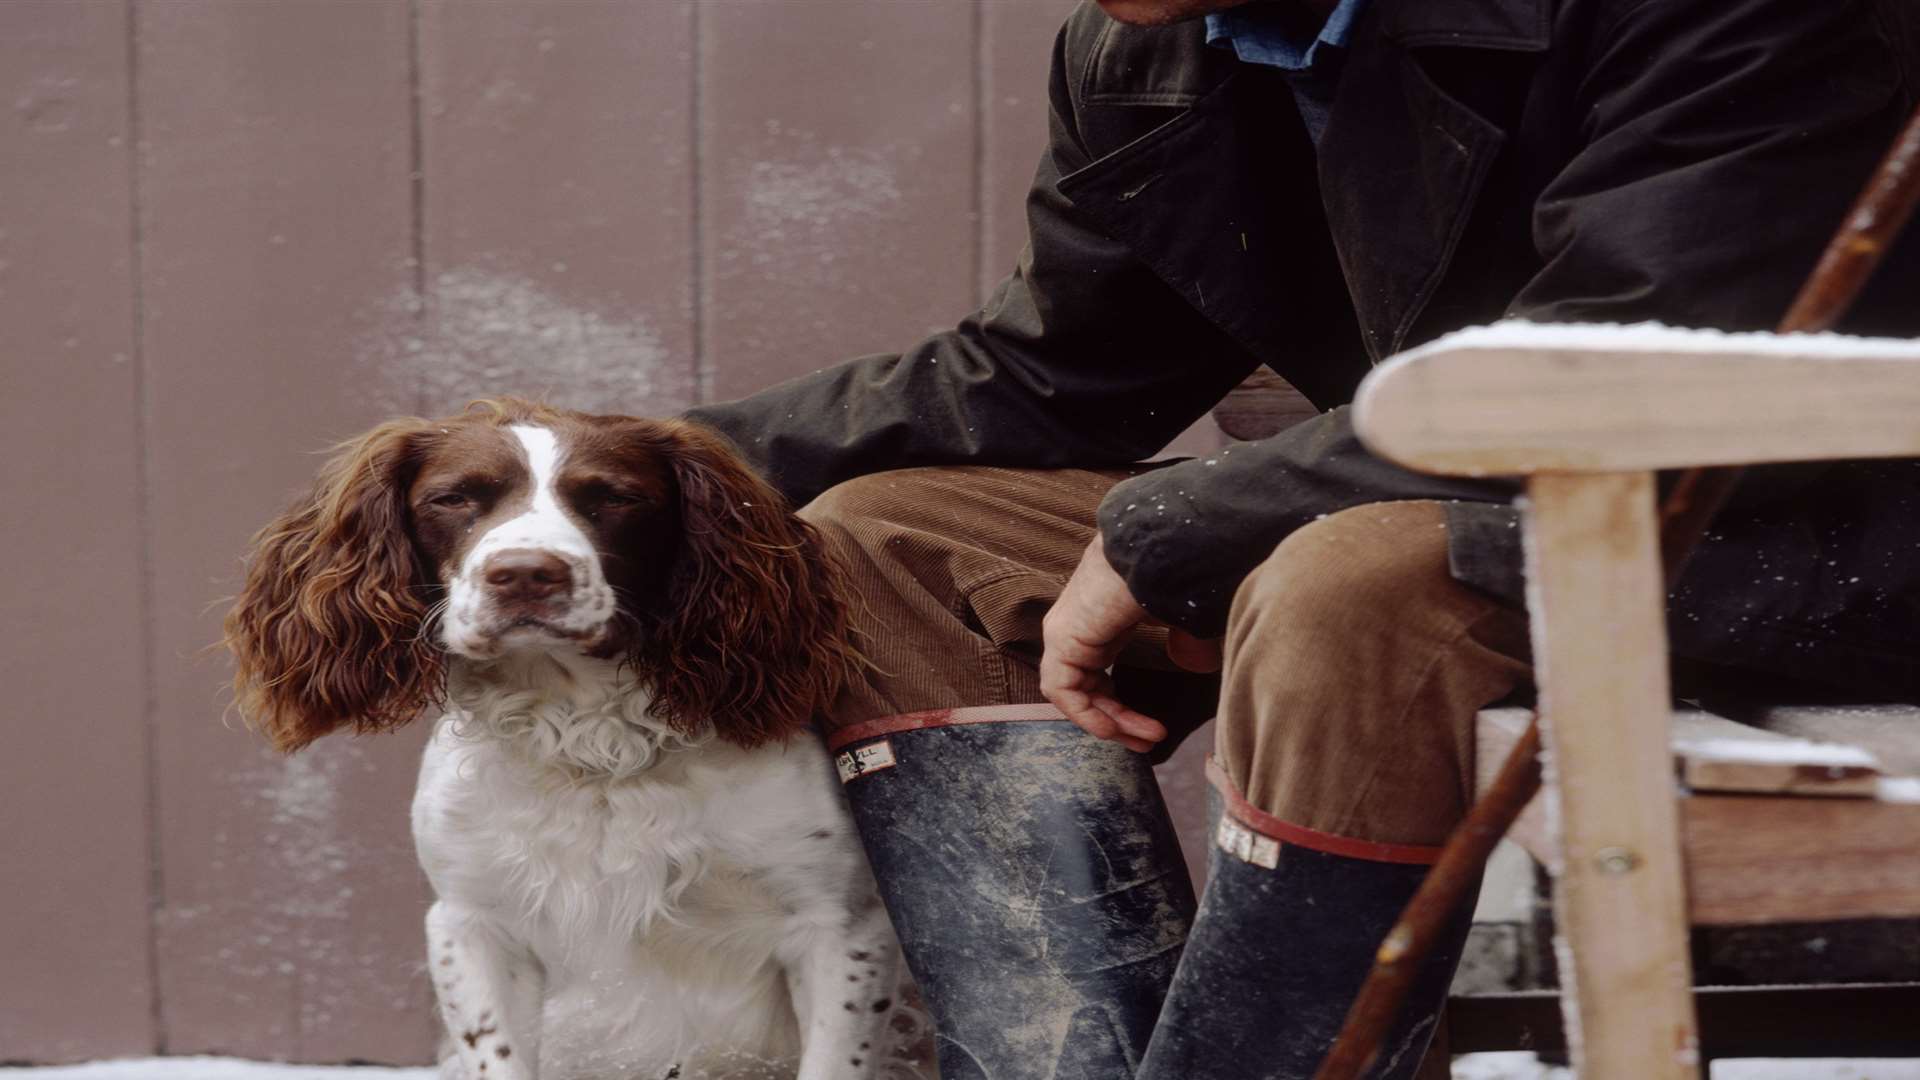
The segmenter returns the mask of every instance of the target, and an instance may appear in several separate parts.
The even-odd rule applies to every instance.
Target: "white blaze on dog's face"
[[[633,620],[620,618],[621,598],[656,594],[673,553],[672,534],[678,522],[668,467],[650,455],[624,452],[616,441],[593,437],[591,429],[517,424],[458,433],[460,453],[437,453],[414,481],[410,495],[416,541],[447,591],[438,633],[448,651],[478,660],[525,650],[566,650],[612,656],[627,646]]]
[[[447,611],[442,621],[443,644],[452,652],[473,657],[493,655],[520,645],[541,645],[561,641],[589,643],[602,634],[614,610],[613,595],[602,571],[592,542],[560,503],[556,488],[563,453],[554,432],[544,428],[516,424],[508,429],[522,451],[526,474],[524,489],[527,497],[518,514],[485,530],[463,556],[449,583]]]
[[[708,724],[742,747],[789,737],[806,725],[859,669],[834,560],[817,533],[718,434],[686,421],[589,414],[503,399],[477,402],[458,417],[391,420],[338,447],[311,488],[257,535],[245,585],[224,626],[236,659],[235,692],[251,720],[289,752],[345,725],[366,731],[399,727],[445,698],[448,657],[486,661],[517,653],[562,659],[568,652],[622,662],[650,688],[649,712],[683,732]]]

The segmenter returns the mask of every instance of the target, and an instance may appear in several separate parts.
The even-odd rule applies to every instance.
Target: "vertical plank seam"
[[[152,548],[154,538],[152,476],[150,466],[151,399],[147,382],[144,340],[144,223],[141,190],[144,132],[139,97],[139,24],[136,0],[123,0],[126,44],[127,174],[129,217],[129,270],[133,424],[136,449],[134,456],[139,589],[141,716],[141,741],[144,770],[148,864],[147,936],[145,961],[149,991],[149,1019],[153,1053],[165,1054],[169,1044],[161,993],[160,937],[165,898],[159,794],[156,600]]]
[[[975,308],[984,306],[991,290],[986,276],[985,255],[990,224],[988,216],[988,144],[986,132],[990,90],[985,0],[976,0],[971,9],[973,114],[971,128],[972,201],[974,227],[972,231],[971,268]]]
[[[423,79],[424,57],[421,0],[407,0],[410,166],[410,257],[413,262],[412,284],[414,289],[413,327],[418,339],[425,343],[430,328],[428,324],[426,208],[427,184],[424,139],[425,116]],[[442,1032],[429,978],[424,1000],[416,999],[416,1005],[423,1005],[423,1043],[435,1048]],[[429,375],[420,371],[413,387],[415,414],[426,415],[440,407],[431,401]]]
[[[409,142],[410,241],[409,256],[412,262],[411,282],[414,292],[413,313],[415,332],[422,341],[427,336],[427,280],[425,204],[426,196],[422,71],[422,44],[420,0],[407,0],[407,37],[409,108]],[[413,388],[413,411],[424,414],[428,407],[428,378],[423,372]]]
[[[698,4],[688,3],[687,8],[689,24],[689,61],[688,156],[690,180],[689,251],[690,288],[689,329],[692,355],[690,360],[694,403],[707,403],[711,394],[712,376],[707,358],[706,309],[711,299],[704,255],[705,207],[703,138],[703,21]]]

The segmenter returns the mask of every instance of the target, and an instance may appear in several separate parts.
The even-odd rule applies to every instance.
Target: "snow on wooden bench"
[[[1920,917],[1920,707],[1886,706],[1760,708],[1739,721],[1689,708],[1673,712],[1670,738],[1679,793],[1689,912],[1695,924],[1720,925],[1874,917]],[[1486,785],[1532,718],[1527,709],[1492,709],[1478,717],[1478,783]],[[1509,836],[1552,870],[1558,857],[1549,848],[1543,799],[1537,797]]]

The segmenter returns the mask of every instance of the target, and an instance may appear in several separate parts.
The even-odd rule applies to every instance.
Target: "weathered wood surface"
[[[698,4],[702,322],[709,397],[724,400],[859,354],[900,349],[933,330],[950,328],[974,305],[979,275],[973,135],[976,115],[974,13],[969,5],[898,4],[884,0],[811,0],[801,3]]]
[[[1486,791],[1533,719],[1533,710],[1521,708],[1484,709],[1478,716],[1475,747],[1476,799]],[[1544,799],[1536,797],[1518,817],[1506,836],[1538,861],[1549,865],[1554,862],[1550,847]]]
[[[427,1061],[434,1043],[418,959],[422,887],[404,822],[420,729],[397,738],[328,742],[291,761],[272,758],[224,712],[225,663],[207,653],[249,535],[310,481],[322,448],[383,418],[510,391],[619,410],[669,412],[696,398],[737,395],[861,351],[895,348],[962,317],[1018,255],[1025,190],[1046,138],[1045,66],[1068,1],[940,5],[764,0],[731,4],[409,0],[15,0],[1,5],[0,316],[11,351],[0,369],[1,442],[27,467],[9,473],[0,549],[33,570],[0,587],[0,607],[23,618],[3,663],[24,754],[0,765],[0,817],[11,823],[0,915],[35,932],[0,936],[0,1060],[56,1061],[201,1048],[283,1059]],[[1176,811],[1197,824],[1204,797],[1194,788]]]
[[[1830,798],[1700,791],[1680,801],[1689,918],[1696,925],[1723,925],[1920,916],[1920,801],[1920,768],[1911,773],[1867,779],[1865,792],[1857,782],[1842,781],[1853,797]],[[1674,761],[1683,774],[1688,767],[1685,732],[1726,734],[1734,726],[1743,740],[1812,739],[1840,745],[1869,743],[1887,771],[1912,769],[1920,728],[1909,724],[1920,712],[1908,706],[1775,709],[1755,714],[1769,728],[1758,728],[1688,711],[1674,713]],[[1477,757],[1482,786],[1524,729],[1531,714],[1522,708],[1483,711],[1479,721]],[[1535,800],[1509,835],[1538,860],[1552,861],[1542,802]],[[1772,761],[1755,763],[1755,769],[1778,766]]]
[[[590,411],[669,415],[694,403],[699,379],[694,344],[695,285],[692,122],[694,9],[686,2],[609,0],[489,0],[488,4],[427,0],[419,6],[423,317],[414,348],[399,348],[378,367],[383,378],[412,380],[429,415],[455,410],[478,391],[534,397]]]
[[[1555,910],[1564,947],[1561,972],[1575,1067],[1587,1080],[1686,1080],[1699,1074],[1677,807],[1667,732],[1668,671],[1651,473],[1589,476],[1546,475],[1529,478],[1527,506],[1529,603],[1547,767],[1542,793],[1554,836]]]
[[[136,362],[131,201],[132,134],[126,68],[127,13],[120,4],[12,0],[0,8],[0,255],[0,449],[9,464],[0,471],[0,548],[10,562],[0,592],[7,629],[0,664],[9,752],[0,756],[0,974],[0,1059],[111,1056],[146,1051],[154,1039],[149,964],[149,831],[140,444],[140,373]]]
[[[1003,277],[1012,271],[1027,241],[1025,199],[1046,145],[1049,121],[1048,76],[1055,35],[1077,0],[1022,0],[1016,3],[987,3],[980,5],[982,57],[978,72],[978,108],[982,123],[979,166],[982,179],[980,264],[978,270],[978,299],[984,301]]]
[[[1782,735],[1855,746],[1873,755],[1886,775],[1901,777],[1920,777],[1920,708],[1912,705],[1847,705],[1839,706],[1788,706],[1767,708],[1753,714],[1739,713],[1736,719]]]
[[[1213,411],[1214,420],[1224,434],[1232,439],[1245,441],[1265,438],[1319,414],[1319,410],[1283,378],[1262,366],[1231,392]]]
[[[408,326],[412,246],[409,6],[404,2],[153,0],[135,5],[141,132],[143,353],[147,370],[153,573],[159,876],[157,958],[165,1049],[311,1061],[424,1059],[432,1047],[418,947],[427,891],[411,855],[405,817],[420,733],[397,739],[329,740],[297,758],[278,759],[223,712],[226,663],[205,650],[218,638],[223,596],[235,592],[246,538],[311,481],[321,448],[417,403],[411,387],[387,385],[362,361],[396,322]]]
[[[1676,712],[1670,721],[1672,749],[1680,778],[1692,792],[1730,792],[1872,797],[1877,792],[1881,770],[1876,758],[1860,747],[1796,737],[1697,711]]]
[[[1415,469],[1458,475],[1515,475],[1539,471],[1603,472],[1712,465],[1920,455],[1920,344],[1840,339],[1757,341],[1752,337],[1689,337],[1684,348],[1636,344],[1628,327],[1614,348],[1592,327],[1567,343],[1481,344],[1442,341],[1391,360],[1365,382],[1355,404],[1355,425],[1372,450]],[[1807,417],[1846,417],[1846,423],[1807,423]]]
[[[1691,916],[1699,924],[1748,924],[1864,918],[1920,917],[1920,802],[1763,796],[1704,795],[1685,800],[1682,807]]]

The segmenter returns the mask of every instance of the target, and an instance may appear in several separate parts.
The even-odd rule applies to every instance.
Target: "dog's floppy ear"
[[[747,746],[789,736],[816,716],[855,672],[859,654],[852,648],[841,578],[817,531],[792,513],[783,497],[753,474],[720,435],[683,421],[663,423],[666,452],[678,487],[682,520],[682,545],[669,574],[665,604],[641,642],[641,665],[655,684],[654,713],[682,731],[710,720],[721,739]]]
[[[424,631],[429,608],[407,528],[406,489],[417,466],[417,441],[427,428],[418,420],[392,422],[337,447],[310,492],[255,536],[244,588],[225,620],[224,643],[236,657],[235,699],[248,724],[266,735],[278,750],[291,752],[344,725],[361,731],[390,729],[406,722],[441,694],[442,656]]]

